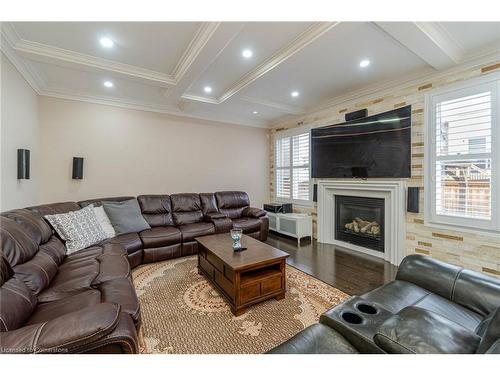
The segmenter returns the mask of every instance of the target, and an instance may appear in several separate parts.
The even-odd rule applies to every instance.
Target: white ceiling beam
[[[462,62],[464,55],[464,49],[457,41],[453,39],[440,23],[436,22],[377,22],[376,25],[435,69],[438,70],[445,69]]]

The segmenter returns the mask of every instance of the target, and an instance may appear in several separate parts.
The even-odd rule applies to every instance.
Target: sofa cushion
[[[478,326],[481,322],[483,318],[476,313],[438,295],[434,294],[429,294],[414,304],[414,306],[446,316],[450,320],[455,322],[472,331],[475,331]]]
[[[394,280],[361,296],[364,299],[378,304],[382,307],[391,312],[396,313],[408,306],[410,306],[416,303],[424,297],[431,293],[430,292],[406,281]]]
[[[480,353],[484,353],[489,350],[489,348],[493,346],[495,342],[500,339],[500,305],[496,310],[491,313],[486,319],[484,331],[481,335],[481,340],[477,352]]]
[[[14,272],[0,251],[0,332],[4,332],[17,329],[23,325],[33,312],[37,304],[36,298],[32,291],[20,280],[13,278]]]
[[[93,289],[51,302],[38,304],[33,314],[27,322],[26,325],[35,324],[49,321],[63,315],[77,311],[81,309],[94,306],[101,303],[101,294],[99,290]]]
[[[97,243],[105,239],[106,235],[98,222],[97,218],[94,211],[94,207],[91,205],[82,209],[61,214],[45,215],[45,218],[49,221],[60,237],[65,243],[67,249],[67,253],[70,254],[76,251],[80,250]]]
[[[171,245],[181,243],[182,240],[181,231],[175,227],[171,226],[164,227],[154,227],[150,229],[145,230],[139,233],[141,239],[145,248],[153,248]]]
[[[260,226],[261,222],[258,218],[246,217],[241,217],[243,218],[233,219],[233,228],[238,229],[242,229],[244,234],[246,234],[256,232],[260,230]]]
[[[203,214],[205,214],[218,213],[217,200],[216,202],[215,194],[213,193],[199,193],[202,209]]]
[[[400,312],[388,319],[379,327],[377,332],[374,337],[375,343],[388,353],[445,354],[467,354],[474,353],[479,345],[480,337],[473,332],[439,314],[427,310],[412,306],[404,309]]]
[[[173,194],[170,196],[172,205],[174,222],[176,226],[187,224],[195,223],[203,221],[203,216],[201,202],[199,194],[189,193],[183,193],[181,194]]]
[[[223,191],[221,192],[216,192],[215,194],[219,211],[225,214],[232,219],[241,217],[243,212],[250,204],[249,198],[247,193],[243,192],[235,191]]]
[[[497,277],[487,275],[481,272],[463,269],[460,273],[457,278],[455,283],[452,300],[457,303],[483,316],[485,316],[493,312],[500,304],[500,283]]]
[[[170,195],[142,195],[137,197],[138,202],[140,206],[142,214],[145,219],[151,227],[162,226],[168,226],[173,225],[172,209],[171,204]]]
[[[200,222],[202,223],[197,223],[182,225],[178,227],[182,234],[182,241],[185,242],[194,241],[194,237],[212,234],[216,233],[215,232],[215,228],[212,223]]]
[[[21,226],[25,234],[38,244],[42,244],[48,242],[52,236],[52,230],[45,220],[39,215],[26,209],[17,209],[1,214],[4,216],[14,221]]]
[[[102,206],[98,206],[100,207],[94,207],[94,212],[96,216],[98,222],[101,227],[106,235],[106,238],[110,238],[115,237],[116,233],[109,219]]]
[[[141,213],[140,207],[136,199],[132,199],[127,201],[117,202],[103,201],[103,207],[111,222],[115,230],[116,234],[121,234],[138,232],[150,228],[150,226],[143,217]]]
[[[34,257],[38,249],[37,243],[27,236],[22,227],[13,220],[3,216],[0,216],[0,234],[1,248],[5,257],[11,266],[13,267],[19,264],[26,262]]]
[[[140,323],[140,306],[134,286],[130,279],[121,278],[119,279],[109,280],[100,284],[98,288],[101,293],[101,302],[110,302],[119,304],[124,312],[128,313],[134,321],[136,325]]]
[[[138,233],[125,233],[127,234],[122,234],[106,240],[101,243],[104,244],[118,244],[122,245],[125,250],[126,250],[127,254],[135,253],[143,247],[141,240]]]
[[[130,200],[135,198],[132,196],[120,196],[118,197],[109,197],[103,198],[91,199],[77,202],[82,208],[92,204],[96,207],[102,206],[102,201],[120,202]]]

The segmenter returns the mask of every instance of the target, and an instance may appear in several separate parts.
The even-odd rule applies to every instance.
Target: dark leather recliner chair
[[[496,353],[500,354],[500,279],[449,264],[422,255],[410,255],[405,258],[400,266],[395,280],[359,297],[353,297],[323,314],[319,323],[306,329],[291,339],[269,352],[275,354],[296,353],[441,353],[445,354]]]

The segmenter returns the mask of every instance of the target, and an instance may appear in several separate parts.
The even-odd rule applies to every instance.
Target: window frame
[[[492,73],[486,76],[475,78],[453,84],[431,91],[425,95],[425,134],[424,163],[425,209],[424,222],[426,226],[452,230],[476,233],[498,235],[500,231],[500,178],[500,73]],[[436,110],[436,103],[459,97],[476,94],[480,90],[487,87],[492,89],[491,132],[491,161],[492,165],[491,176],[491,219],[467,218],[438,214],[436,208],[436,175],[437,155],[435,134],[436,130],[435,114]]]
[[[275,186],[273,197],[276,202],[291,203],[301,206],[308,207],[312,207],[313,203],[312,198],[312,188],[313,186],[311,176],[311,127],[306,128],[302,127],[299,129],[295,128],[278,132],[280,133],[275,134],[273,142],[274,142],[274,188]],[[293,196],[293,145],[290,141],[290,154],[289,156],[290,160],[289,167],[278,167],[277,160],[278,157],[276,144],[278,140],[285,138],[290,138],[303,134],[308,134],[309,138],[309,161],[307,166],[309,174],[309,198],[306,200],[292,198]],[[279,197],[277,196],[278,176],[277,170],[290,170],[291,198]],[[297,168],[304,168],[304,166],[300,167],[294,167]]]

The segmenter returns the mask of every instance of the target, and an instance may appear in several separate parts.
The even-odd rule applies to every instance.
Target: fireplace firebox
[[[346,242],[380,252],[384,252],[385,241],[384,234],[384,216],[385,200],[381,198],[360,197],[343,195],[335,195],[335,239],[341,241]]]

